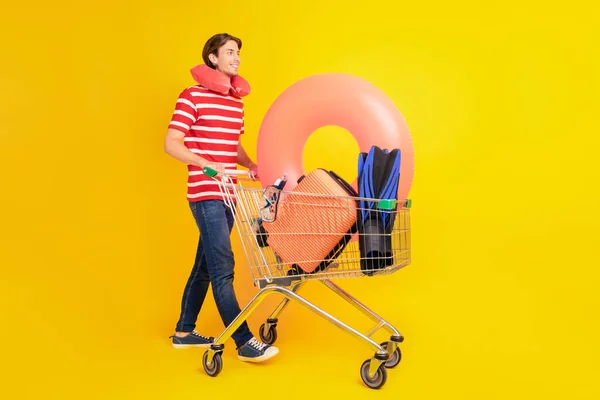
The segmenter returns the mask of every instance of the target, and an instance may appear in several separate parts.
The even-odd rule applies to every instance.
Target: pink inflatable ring
[[[398,200],[403,202],[407,197],[413,180],[414,168],[414,154],[410,132],[403,116],[390,98],[382,91],[367,81],[352,75],[339,73],[313,75],[301,80],[292,85],[279,96],[269,109],[261,125],[258,137],[257,162],[259,166],[260,181],[263,187],[272,184],[284,173],[288,173],[288,182],[284,190],[292,190],[296,185],[297,179],[305,173],[302,160],[305,143],[313,132],[324,126],[338,126],[348,131],[355,139],[361,152],[368,152],[373,145],[389,149],[399,148],[401,152],[401,165]],[[335,155],[335,148],[331,148],[331,154],[322,156],[329,157]],[[356,188],[356,177],[351,184]],[[358,169],[358,154],[355,155]]]

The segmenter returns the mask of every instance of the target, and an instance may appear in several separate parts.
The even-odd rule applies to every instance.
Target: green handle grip
[[[379,201],[378,205],[378,209],[387,210],[393,210],[395,209],[397,205],[397,201],[393,199],[383,199]],[[406,208],[411,208],[412,204],[412,200],[411,199],[407,199],[405,203],[402,205]]]
[[[379,209],[387,210],[391,210],[395,209],[397,201],[393,199],[384,199],[379,201],[378,206]]]
[[[203,170],[204,174],[205,174],[210,177],[213,177],[217,175],[219,173],[216,170],[209,167],[204,167]]]

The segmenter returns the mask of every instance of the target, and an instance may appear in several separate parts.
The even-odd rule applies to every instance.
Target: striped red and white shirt
[[[201,86],[197,85],[186,88],[179,95],[169,127],[185,133],[184,143],[190,151],[212,162],[224,164],[226,169],[236,169],[238,152],[239,136],[244,133],[244,105],[242,99],[217,93]],[[200,167],[188,164],[188,182],[187,199],[192,202],[207,200],[221,200],[222,196],[218,185],[213,179],[203,173]]]

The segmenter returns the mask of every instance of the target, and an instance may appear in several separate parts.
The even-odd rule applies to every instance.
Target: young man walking
[[[196,321],[211,282],[217,308],[224,325],[228,326],[240,312],[233,285],[234,277],[234,258],[230,237],[234,221],[232,211],[224,202],[218,186],[213,179],[203,174],[202,169],[208,166],[222,173],[227,169],[235,169],[238,164],[256,172],[257,166],[248,156],[241,143],[241,136],[244,132],[244,106],[242,98],[251,92],[247,82],[239,75],[241,40],[224,32],[213,36],[205,44],[202,55],[204,63],[192,69],[192,75],[198,84],[187,88],[180,93],[165,139],[165,151],[174,158],[186,164],[188,168],[187,199],[199,230],[200,235],[194,264],[183,293],[180,316],[176,326],[176,333],[171,338],[174,347],[210,347],[213,339],[202,335],[196,331]],[[278,354],[278,348],[259,342],[244,321],[232,336],[236,344],[239,358],[244,361],[263,361]]]

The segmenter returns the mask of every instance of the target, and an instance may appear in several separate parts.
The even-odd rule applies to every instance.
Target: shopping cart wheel
[[[271,325],[266,333],[265,332],[265,324],[262,324],[259,330],[259,334],[262,341],[267,344],[272,345],[277,339],[277,332],[276,327],[275,325]]]
[[[371,359],[367,359],[361,366],[361,377],[364,383],[370,388],[375,389],[379,389],[386,383],[387,379],[387,371],[385,365],[381,364],[373,377],[369,377],[369,370]]]
[[[203,356],[203,366],[206,373],[210,376],[215,377],[221,372],[223,364],[222,363],[221,353],[219,352],[215,353],[213,357],[213,361],[209,367],[207,360],[208,355],[208,351],[206,351]]]
[[[402,355],[399,347],[397,347],[393,354],[392,354],[390,358],[385,364],[386,368],[393,368],[397,366],[400,363]],[[388,342],[384,342],[380,345],[385,349],[387,349],[387,346]]]

